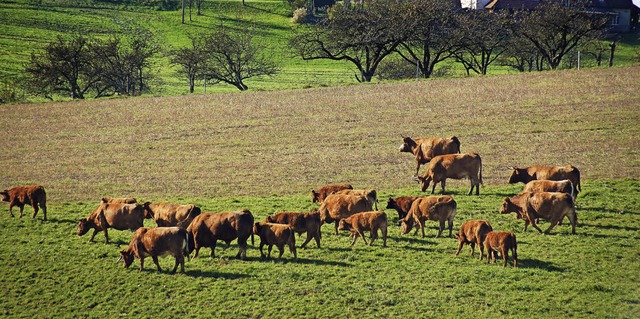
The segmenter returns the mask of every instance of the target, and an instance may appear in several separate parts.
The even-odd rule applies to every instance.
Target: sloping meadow
[[[3,317],[285,317],[495,317],[633,317],[640,313],[639,285],[640,263],[640,184],[638,180],[638,131],[640,99],[640,68],[629,68],[531,74],[510,76],[258,93],[3,106],[0,180],[3,188],[30,183],[44,184],[49,199],[49,221],[31,220],[31,207],[24,208],[28,217],[10,219],[3,203],[0,218],[0,262],[2,266],[0,312]],[[388,248],[379,239],[369,248],[359,239],[351,249],[348,234],[333,235],[333,226],[323,225],[322,249],[310,243],[307,249],[299,249],[297,261],[287,249],[281,261],[259,259],[258,238],[245,261],[233,260],[238,248],[234,243],[225,251],[220,244],[214,260],[207,249],[186,264],[186,274],[169,275],[173,258],[160,259],[164,272],[159,273],[148,258],[144,272],[138,272],[138,260],[127,270],[115,261],[132,236],[128,231],[109,231],[111,244],[105,246],[103,234],[97,234],[95,244],[75,235],[77,220],[88,215],[103,196],[133,196],[142,201],[168,201],[199,204],[205,212],[250,209],[258,221],[276,211],[307,211],[318,206],[311,203],[310,190],[329,182],[350,182],[357,188],[377,188],[382,210],[390,196],[422,195],[412,177],[415,167],[412,155],[397,152],[402,136],[459,136],[462,152],[477,152],[482,156],[484,185],[479,196],[467,196],[468,181],[451,181],[446,184],[459,205],[453,231],[468,219],[488,219],[496,230],[515,230],[518,240],[519,268],[488,265],[469,256],[469,246],[456,256],[457,241],[449,237],[434,239],[436,222],[428,222],[427,238],[400,234],[395,210],[386,210],[390,220]],[[523,234],[523,221],[497,213],[503,198],[519,192],[522,185],[506,185],[508,166],[537,164],[575,165],[582,171],[583,191],[578,197],[578,233],[571,236],[568,222],[544,236],[531,229]]]

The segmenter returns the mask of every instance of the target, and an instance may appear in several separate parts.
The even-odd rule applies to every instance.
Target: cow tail
[[[451,139],[453,143],[455,143],[457,147],[457,152],[455,153],[460,153],[460,146],[461,144],[459,140],[456,136],[453,136],[449,139]]]
[[[580,176],[580,171],[576,168],[575,167],[575,172],[577,176],[577,185],[575,186],[577,191],[581,192],[582,191],[581,187]]]
[[[478,158],[480,162],[479,175],[479,183],[482,184],[483,184],[482,173],[482,161],[479,155],[478,154]]]
[[[571,194],[570,194],[572,198],[576,198],[574,196],[574,186],[572,182],[570,181],[569,180],[571,187]]]

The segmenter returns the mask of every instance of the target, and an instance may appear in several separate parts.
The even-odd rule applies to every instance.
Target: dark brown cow
[[[0,192],[3,202],[9,202],[9,213],[11,217],[14,217],[12,210],[13,206],[18,206],[20,214],[19,217],[21,218],[23,214],[24,205],[29,205],[33,207],[34,211],[32,218],[35,218],[39,210],[39,205],[43,212],[43,218],[46,222],[47,218],[46,215],[47,211],[46,202],[46,193],[44,187],[37,185],[30,185],[26,186],[19,186]]]
[[[367,198],[371,203],[372,207],[375,207],[376,211],[377,209],[377,202],[378,204],[377,194],[376,190],[350,189],[346,189],[335,193],[340,194],[346,194],[359,195]]]
[[[487,234],[493,230],[489,222],[484,220],[470,220],[463,223],[460,228],[457,236],[459,241],[458,249],[455,255],[457,256],[460,252],[465,244],[469,244],[471,248],[471,256],[474,256],[474,251],[475,245],[478,245],[480,252],[480,260],[482,260],[484,253],[484,246],[483,244]]]
[[[353,240],[351,246],[353,246],[359,236],[362,237],[363,241],[367,244],[363,231],[368,230],[370,231],[371,242],[367,245],[373,245],[374,240],[379,237],[377,233],[380,228],[383,240],[383,247],[386,247],[387,233],[387,217],[384,211],[372,211],[370,212],[363,212],[354,214],[339,221],[339,230],[349,230],[352,234]]]
[[[575,167],[570,165],[564,166],[536,165],[523,168],[510,167],[512,171],[509,181],[510,185],[521,182],[525,184],[533,180],[553,180],[557,181],[566,180],[570,180],[573,184],[575,188],[575,197],[581,191],[580,176],[580,171]]]
[[[149,205],[149,209],[147,217],[150,217],[154,219],[158,227],[168,227],[175,226],[185,228],[190,224],[195,217],[201,214],[201,209],[193,204],[184,205],[168,203],[153,203]]]
[[[158,257],[162,257],[170,255],[175,258],[175,265],[171,273],[176,273],[178,265],[182,266],[180,271],[184,273],[184,257],[188,255],[188,234],[183,228],[175,227],[160,227],[154,228],[140,227],[134,234],[127,248],[120,252],[120,258],[124,260],[124,268],[128,268],[133,263],[134,257],[140,259],[140,271],[143,271],[144,257],[151,257],[160,272],[161,268],[158,262]]]
[[[455,154],[460,153],[460,142],[457,137],[453,136],[451,138],[445,139],[435,137],[433,138],[419,138],[413,139],[409,137],[403,137],[403,144],[399,147],[400,152],[410,152],[414,154],[417,164],[415,176],[418,176],[420,166],[429,162],[436,156],[448,154]]]
[[[432,159],[422,177],[418,177],[423,192],[425,192],[429,186],[430,182],[433,182],[431,194],[434,194],[436,185],[440,181],[443,194],[445,191],[445,183],[447,178],[458,179],[469,178],[472,186],[467,194],[471,195],[474,188],[476,188],[476,195],[479,195],[479,188],[482,183],[482,164],[480,156],[476,153],[470,153],[466,154],[454,154],[437,156]]]
[[[512,251],[512,255],[514,262],[514,268],[517,267],[517,246],[516,235],[512,232],[502,232],[490,231],[487,235],[484,242],[484,246],[487,253],[487,263],[490,263],[493,255],[493,262],[495,263],[497,259],[497,253],[500,252],[504,260],[503,267],[507,267],[507,263],[508,255],[510,250]]]
[[[311,190],[312,196],[312,202],[323,202],[325,198],[329,195],[345,189],[353,189],[352,185],[347,183],[343,183],[339,184],[332,184],[324,186],[317,190]]]
[[[436,236],[437,239],[441,234],[445,227],[445,222],[448,222],[449,232],[449,237],[452,237],[453,220],[456,214],[456,210],[457,204],[453,198],[447,194],[443,196],[438,196],[420,197],[414,201],[409,212],[401,222],[401,230],[402,234],[408,234],[416,223],[422,232],[422,237],[425,237],[424,229],[426,220],[433,220],[439,222],[439,230]]]
[[[570,194],[575,200],[574,188],[573,183],[569,180],[556,181],[548,180],[532,180],[526,184],[521,193],[533,192],[531,193],[544,192],[558,192]]]
[[[575,205],[573,199],[569,194],[553,192],[543,192],[539,193],[524,193],[516,195],[510,198],[505,197],[499,213],[504,214],[515,212],[518,217],[525,220],[525,225],[524,232],[530,224],[542,234],[542,230],[536,224],[537,218],[543,218],[551,223],[550,227],[543,233],[548,234],[552,228],[562,220],[566,215],[571,223],[572,227],[572,234],[575,234],[575,230],[577,222],[577,216],[575,210]]]
[[[395,209],[398,213],[398,219],[401,220],[406,216],[410,209],[412,203],[419,197],[411,196],[401,196],[394,198],[389,198],[386,208],[389,209]]]
[[[365,197],[357,195],[347,194],[331,194],[323,201],[318,211],[320,215],[321,224],[324,223],[330,223],[335,222],[335,234],[338,235],[338,221],[343,218],[346,218],[356,213],[368,211],[372,211],[372,206],[370,201]]]
[[[260,249],[261,257],[264,258],[263,248],[264,244],[268,246],[268,252],[267,257],[269,257],[274,244],[279,250],[279,254],[278,259],[280,259],[284,252],[284,246],[288,245],[290,250],[294,255],[294,259],[297,259],[297,253],[295,243],[295,233],[289,225],[268,223],[262,222],[258,222],[254,224],[253,233],[260,237]]]
[[[80,219],[77,229],[77,235],[81,236],[87,233],[91,228],[95,229],[89,241],[92,242],[96,234],[102,230],[105,236],[105,243],[109,243],[107,228],[112,228],[118,230],[124,230],[128,229],[134,231],[143,226],[145,211],[148,207],[149,203],[139,204],[120,204],[102,203],[86,218]]]
[[[300,235],[306,232],[307,236],[305,242],[299,247],[304,248],[311,239],[315,239],[318,248],[320,248],[320,242],[321,236],[320,227],[321,225],[319,212],[315,211],[306,213],[304,212],[279,212],[272,216],[267,216],[265,221],[269,223],[286,224],[290,226],[294,231]]]
[[[190,235],[190,248],[195,250],[194,258],[198,256],[200,248],[205,247],[211,247],[211,257],[215,259],[215,249],[218,240],[224,241],[228,247],[231,241],[238,239],[239,251],[235,258],[246,259],[247,240],[251,235],[252,245],[254,240],[252,230],[254,221],[254,217],[248,209],[243,211],[214,213],[203,213],[195,217],[186,230]]]
[[[113,203],[132,204],[137,203],[137,202],[136,198],[111,198],[105,197],[100,200],[104,203]]]

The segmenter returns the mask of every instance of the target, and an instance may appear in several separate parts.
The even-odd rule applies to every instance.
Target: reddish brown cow
[[[580,176],[580,171],[575,167],[570,165],[564,166],[536,165],[528,167],[520,168],[510,167],[512,171],[509,181],[510,185],[521,182],[525,184],[533,180],[555,180],[553,181],[569,180],[572,182],[575,188],[575,197],[581,191]]]
[[[168,227],[175,226],[185,228],[190,224],[195,217],[201,214],[201,209],[193,204],[186,205],[167,203],[155,203],[149,205],[148,215],[145,217],[154,219],[158,227]]]
[[[112,228],[118,230],[124,230],[128,229],[134,231],[143,226],[145,211],[148,207],[149,203],[139,204],[120,204],[102,203],[86,218],[80,219],[77,229],[77,235],[81,236],[87,233],[91,228],[95,229],[89,241],[92,242],[96,234],[102,230],[105,236],[105,243],[108,245],[109,241],[107,229]]]
[[[487,234],[493,230],[489,222],[484,220],[469,220],[462,224],[460,228],[457,236],[459,241],[458,249],[455,255],[457,256],[460,252],[465,244],[469,244],[471,248],[471,256],[475,255],[474,254],[474,250],[476,243],[480,250],[480,260],[482,260],[484,253],[484,248],[483,244]]]
[[[466,154],[454,154],[437,156],[432,159],[422,177],[418,177],[423,193],[429,186],[430,182],[433,182],[431,194],[434,194],[436,185],[440,181],[443,194],[445,191],[445,183],[447,178],[462,179],[466,177],[470,179],[471,185],[468,195],[471,195],[475,186],[477,195],[479,195],[479,186],[483,183],[482,178],[482,164],[480,156],[475,153],[470,153]]]
[[[353,189],[352,185],[347,183],[343,183],[339,184],[332,184],[324,186],[317,190],[311,190],[312,196],[312,202],[323,202],[325,198],[329,195],[345,189]]]
[[[524,232],[530,224],[542,234],[542,230],[536,225],[537,218],[542,218],[551,222],[551,226],[543,233],[548,234],[552,228],[562,220],[566,215],[571,223],[572,227],[572,234],[575,234],[575,230],[577,222],[577,216],[575,210],[575,205],[573,199],[569,194],[553,192],[543,192],[539,193],[524,193],[516,195],[510,198],[505,197],[499,213],[504,214],[514,212],[521,218],[525,220],[525,225]]]
[[[180,271],[184,273],[184,257],[188,255],[188,234],[183,228],[175,227],[160,227],[154,228],[140,227],[134,234],[127,248],[120,252],[120,258],[124,260],[124,268],[128,268],[133,263],[134,257],[140,259],[140,271],[143,271],[144,258],[150,256],[160,272],[161,268],[158,262],[158,257],[163,257],[171,254],[175,259],[175,265],[171,273],[176,273],[178,265],[182,266]]]
[[[495,263],[497,259],[497,254],[499,250],[504,260],[503,267],[507,267],[507,263],[508,255],[510,250],[512,251],[512,255],[514,262],[514,268],[517,267],[517,246],[516,235],[512,232],[500,232],[492,231],[487,234],[484,242],[484,246],[487,253],[487,263],[491,263],[490,262],[493,255],[493,262]]]
[[[410,209],[412,203],[419,197],[411,196],[401,196],[394,198],[389,198],[386,208],[389,209],[395,209],[398,213],[398,219],[401,220],[406,216]]]
[[[346,218],[356,213],[372,210],[371,202],[365,197],[357,195],[347,194],[331,194],[322,203],[318,211],[320,215],[321,224],[324,223],[330,223],[335,222],[335,234],[338,235],[338,221],[343,218]]]
[[[288,245],[290,250],[294,255],[294,259],[297,259],[297,255],[295,243],[295,234],[293,230],[289,225],[268,223],[262,222],[258,222],[254,224],[253,233],[260,237],[260,249],[261,257],[264,258],[265,256],[262,249],[264,245],[268,245],[268,252],[267,257],[269,257],[274,244],[279,250],[279,254],[278,259],[280,259],[284,252],[284,245]]]
[[[20,214],[19,217],[21,218],[23,214],[24,205],[29,205],[33,207],[34,211],[32,218],[35,218],[39,210],[39,205],[43,212],[43,219],[47,221],[46,215],[47,211],[46,202],[46,193],[43,186],[37,185],[30,185],[28,186],[19,186],[0,192],[3,202],[9,202],[9,213],[11,217],[14,217],[12,210],[13,206],[18,206]]]
[[[364,190],[360,189],[356,190],[352,189],[346,189],[335,193],[340,194],[346,194],[359,195],[367,198],[370,202],[373,208],[374,206],[377,211],[377,202],[378,204],[377,194],[376,190]]]
[[[339,230],[349,230],[352,234],[353,240],[351,246],[353,246],[359,235],[367,245],[367,242],[363,232],[365,230],[369,230],[371,240],[368,245],[373,245],[374,240],[379,237],[377,233],[380,228],[383,240],[383,247],[386,247],[387,233],[387,217],[384,211],[373,211],[369,212],[363,212],[354,214],[339,221]]]
[[[247,240],[251,235],[252,245],[254,240],[252,230],[254,218],[249,210],[242,211],[215,213],[203,213],[195,217],[186,230],[190,235],[190,249],[195,249],[195,254],[194,258],[198,256],[200,248],[205,247],[211,247],[211,257],[215,259],[215,250],[218,239],[224,241],[229,246],[231,241],[238,238],[239,251],[235,258],[246,259]]]
[[[443,196],[438,196],[420,197],[414,201],[409,212],[401,222],[401,230],[402,234],[406,234],[412,230],[414,223],[422,232],[422,237],[425,237],[424,229],[426,220],[433,220],[439,222],[439,230],[436,236],[437,239],[441,234],[445,227],[445,222],[448,222],[449,232],[449,237],[452,237],[453,220],[455,216],[457,204],[453,198],[447,194]]]
[[[575,200],[574,188],[573,183],[569,180],[556,181],[546,180],[532,180],[526,184],[521,193],[533,192],[531,193],[544,192],[558,192],[570,194]]]
[[[320,226],[321,225],[319,212],[315,211],[306,213],[304,212],[279,212],[272,216],[267,216],[264,222],[289,225],[294,231],[300,235],[306,232],[307,236],[306,241],[301,246],[303,249],[311,239],[315,239],[318,248],[320,248],[320,241],[321,237]]]
[[[101,199],[102,203],[113,203],[132,204],[137,203],[137,202],[136,198],[111,198],[105,197]]]
[[[433,138],[419,138],[413,139],[409,137],[403,137],[403,144],[399,147],[400,152],[410,152],[414,154],[417,165],[415,176],[418,176],[420,166],[429,162],[436,156],[448,154],[456,154],[460,153],[460,142],[457,137],[453,136],[451,138],[445,139],[435,137]]]

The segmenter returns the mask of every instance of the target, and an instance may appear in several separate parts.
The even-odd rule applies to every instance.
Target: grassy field
[[[640,193],[638,143],[640,116],[640,67],[554,72],[504,76],[242,94],[199,95],[163,98],[142,98],[3,106],[0,127],[5,138],[0,147],[0,188],[37,182],[46,186],[49,202],[49,221],[9,218],[6,204],[0,205],[0,262],[2,266],[0,316],[8,318],[214,317],[218,318],[455,317],[582,317],[635,318],[640,312]],[[456,257],[456,239],[435,237],[435,222],[428,222],[427,238],[400,234],[395,211],[386,210],[391,222],[387,249],[378,241],[371,248],[359,240],[352,249],[347,234],[333,235],[333,226],[323,225],[322,248],[299,249],[297,261],[287,250],[281,260],[260,260],[257,245],[249,249],[247,262],[233,259],[238,247],[234,244],[211,260],[205,248],[199,258],[186,263],[186,274],[169,275],[166,270],[174,264],[172,258],[160,259],[165,272],[158,273],[148,260],[146,270],[140,274],[137,262],[126,271],[115,261],[132,236],[129,231],[110,231],[111,245],[99,233],[94,244],[75,234],[78,219],[88,215],[102,196],[134,196],[144,201],[170,201],[199,204],[205,212],[250,209],[258,221],[278,210],[305,211],[318,206],[311,203],[309,191],[328,182],[350,182],[358,188],[377,188],[383,208],[389,196],[422,195],[412,178],[414,166],[413,156],[398,152],[401,136],[459,136],[462,152],[478,152],[483,158],[484,185],[479,196],[467,196],[468,181],[448,181],[448,189],[459,204],[454,229],[468,219],[488,219],[496,230],[515,230],[518,238],[519,269],[488,265],[470,257],[468,246]],[[583,191],[578,198],[579,228],[574,236],[565,222],[546,237],[532,230],[522,233],[523,222],[497,212],[504,197],[519,192],[521,185],[506,185],[509,165],[572,164],[582,169]]]

